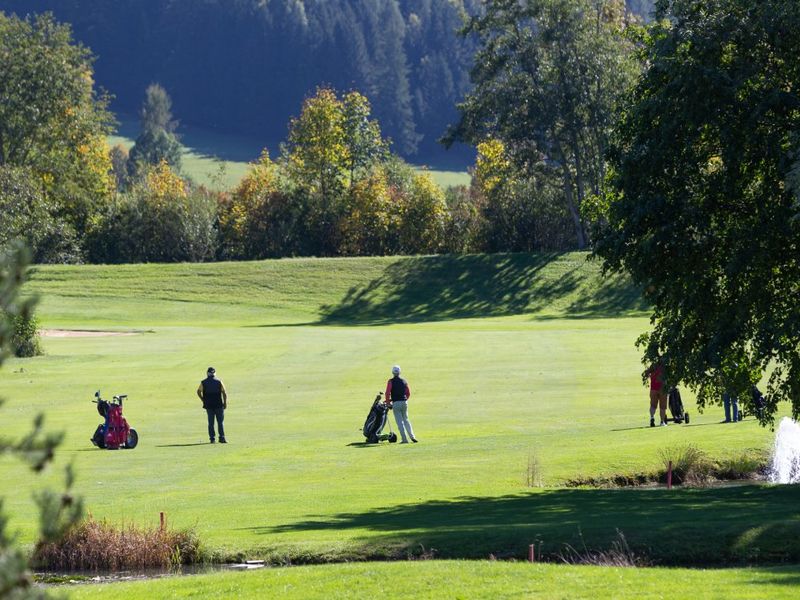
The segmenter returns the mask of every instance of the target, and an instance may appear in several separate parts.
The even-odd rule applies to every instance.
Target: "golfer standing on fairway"
[[[215,370],[212,366],[207,369],[207,378],[201,381],[197,391],[197,396],[201,399],[203,406],[207,413],[208,423],[208,432],[210,443],[215,443],[215,439],[214,420],[216,419],[219,433],[219,439],[220,443],[227,443],[225,436],[223,424],[224,418],[224,412],[227,407],[227,394],[224,385],[221,380],[215,379]]]
[[[388,380],[385,395],[386,401],[391,401],[396,422],[402,439],[401,443],[408,443],[407,433],[413,443],[418,441],[414,436],[413,430],[411,424],[408,419],[408,410],[407,405],[410,394],[410,389],[406,380],[400,377],[401,368],[396,365],[392,367],[393,377]]]

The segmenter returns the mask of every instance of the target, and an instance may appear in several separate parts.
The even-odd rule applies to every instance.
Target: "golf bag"
[[[391,431],[391,423],[390,426],[390,432],[387,436],[382,435],[382,431],[386,423],[390,406],[382,401],[383,393],[379,392],[374,401],[368,414],[363,427],[362,432],[368,443],[377,443],[383,439],[387,440],[391,443],[397,442],[397,435]]]
[[[754,415],[757,419],[761,420],[763,416],[764,410],[766,407],[766,399],[756,385],[752,385],[752,406],[754,411]],[[740,410],[740,418],[745,417],[744,410]]]
[[[685,412],[679,390],[675,387],[673,387],[669,390],[668,401],[669,410],[672,416],[672,421],[676,423],[684,423],[688,424],[690,420],[689,414]]]

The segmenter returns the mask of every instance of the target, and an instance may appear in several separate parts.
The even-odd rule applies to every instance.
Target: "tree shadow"
[[[734,488],[665,490],[661,489],[557,489],[496,497],[462,497],[444,501],[431,501],[314,518],[280,525],[265,525],[247,528],[264,535],[294,532],[364,530],[380,533],[380,543],[406,549],[422,546],[435,549],[440,558],[486,558],[490,553],[523,558],[530,543],[541,543],[546,556],[556,559],[567,543],[576,548],[608,550],[621,531],[633,550],[659,564],[715,564],[746,561],[773,562],[797,561],[800,557],[800,520],[796,508],[800,503],[800,486],[746,486]],[[364,536],[362,543],[375,543],[375,536]]]
[[[584,260],[571,260],[560,254],[536,254],[521,253],[513,254],[409,257],[389,264],[380,276],[366,284],[351,288],[339,303],[321,307],[320,324],[380,324],[519,315],[549,309],[559,311],[560,315],[574,318],[612,316],[645,309],[640,293],[627,279],[620,277],[601,279],[598,270],[587,267]]]

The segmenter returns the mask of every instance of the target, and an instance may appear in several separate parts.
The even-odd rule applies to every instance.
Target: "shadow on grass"
[[[196,443],[174,444],[156,445],[155,448],[171,448],[186,447],[201,446],[210,445],[210,442],[194,442]]]
[[[628,280],[620,277],[601,278],[597,267],[587,265],[582,257],[571,260],[564,254],[519,254],[470,255],[462,256],[427,256],[400,259],[388,265],[381,275],[367,284],[351,288],[338,304],[322,306],[320,324],[379,324],[444,320],[464,318],[505,316],[532,313],[548,308],[559,311],[559,318],[614,317],[646,308],[638,291]]]
[[[366,448],[369,447],[378,447],[381,445],[379,444],[363,442],[352,442],[345,445],[348,447]]]
[[[559,489],[496,497],[467,497],[382,508],[364,512],[348,513],[273,526],[268,525],[248,528],[265,535],[304,531],[368,531],[381,534],[362,538],[366,554],[370,544],[397,548],[400,556],[418,547],[436,549],[436,556],[443,558],[485,558],[489,555],[523,558],[530,543],[541,543],[546,557],[555,560],[566,545],[607,551],[621,530],[634,552],[658,564],[689,565],[733,563],[774,563],[800,560],[800,486],[748,486],[733,488],[664,490],[660,489]]]

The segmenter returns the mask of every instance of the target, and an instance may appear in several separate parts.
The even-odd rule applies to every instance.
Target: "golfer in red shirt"
[[[650,426],[655,427],[654,415],[657,405],[660,410],[660,426],[667,426],[667,416],[666,412],[667,402],[667,392],[664,380],[664,371],[662,362],[659,360],[650,368]]]

